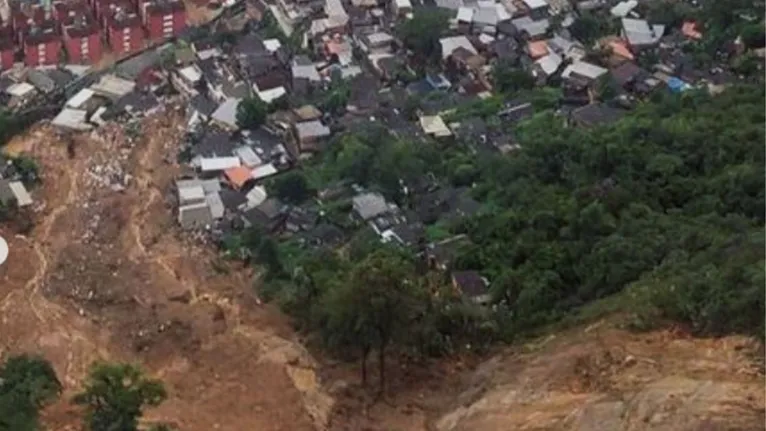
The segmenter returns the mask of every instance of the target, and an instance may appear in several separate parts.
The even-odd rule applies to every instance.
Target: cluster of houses
[[[187,27],[186,9],[182,0],[80,0],[33,2],[12,0],[3,2],[0,8],[0,69],[5,70],[12,68],[19,60],[29,67],[61,64],[95,64],[108,52],[119,55],[141,50],[147,43],[177,35]]]
[[[362,228],[369,229],[382,240],[421,253],[433,267],[448,270],[457,289],[477,303],[486,303],[489,281],[472,271],[450,271],[452,261],[471,238],[429,234],[435,225],[479,213],[483,206],[470,197],[469,189],[446,185],[425,172],[418,184],[401,184],[409,205],[401,207],[377,192],[344,182],[320,190],[311,202],[293,206],[268,193],[264,182],[290,169],[300,169],[301,162],[325,150],[342,132],[375,123],[424,145],[435,140],[450,140],[478,151],[510,153],[519,148],[513,137],[513,126],[536,113],[531,99],[504,100],[494,120],[479,115],[454,121],[449,117],[455,106],[496,96],[490,72],[500,62],[512,63],[541,87],[554,86],[562,91],[557,110],[571,126],[591,126],[616,121],[629,111],[633,101],[656,91],[683,91],[694,86],[716,87],[736,78],[723,68],[699,69],[682,47],[701,39],[703,30],[691,21],[674,30],[642,19],[635,12],[637,1],[500,0],[440,0],[413,6],[410,0],[279,0],[269,5],[250,0],[245,13],[248,23],[225,44],[216,35],[163,48],[172,51],[172,67],[160,61],[163,52],[150,51],[128,61],[69,99],[53,124],[82,131],[121,116],[142,116],[162,103],[163,94],[178,93],[186,100],[188,134],[182,154],[189,172],[176,183],[179,225],[184,229],[206,231],[218,237],[253,226],[273,236],[293,238],[305,247],[335,247],[345,243]],[[440,39],[441,69],[418,77],[410,63],[417,60],[397,38],[394,29],[398,21],[415,18],[414,7],[447,9],[452,16],[449,33]],[[592,47],[575,39],[568,29],[585,9],[619,25],[620,33],[599,39]],[[255,96],[271,108],[266,124],[254,130],[240,130],[237,117],[239,105]],[[285,34],[300,32],[300,49],[281,39],[263,37],[261,18],[270,14]],[[349,92],[341,110],[331,110],[316,101],[333,90],[340,80]],[[608,100],[596,93],[604,84],[615,90]],[[406,108],[413,98],[419,101],[413,117]],[[653,62],[640,61],[650,51]]]

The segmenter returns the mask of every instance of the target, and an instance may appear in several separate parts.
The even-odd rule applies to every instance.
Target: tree
[[[267,184],[267,189],[281,200],[293,204],[300,204],[311,197],[314,194],[304,173],[298,170],[293,170],[284,174],[277,176]]]
[[[158,380],[145,377],[141,369],[133,365],[127,364],[118,364],[96,363],[90,369],[83,391],[75,396],[73,402],[86,407],[85,419],[88,429],[92,431],[136,431],[138,427],[138,421],[146,406],[156,406],[166,399],[167,394],[162,383]]]
[[[572,37],[583,42],[585,45],[591,45],[597,41],[600,38],[609,34],[615,33],[614,29],[611,23],[600,18],[590,13],[583,13],[573,22],[569,29]]]
[[[57,398],[61,393],[62,387],[50,363],[43,358],[26,355],[10,357],[0,369],[0,431],[36,431],[38,427],[38,412],[43,406]]]
[[[319,106],[323,111],[335,115],[339,115],[345,111],[347,105],[351,95],[351,91],[347,82],[340,77],[335,77],[332,81]]]
[[[331,345],[346,348],[358,348],[360,355],[363,384],[367,382],[367,357],[373,348],[377,349],[381,393],[385,388],[385,361],[388,350],[392,343],[405,340],[409,327],[418,313],[418,285],[412,264],[395,251],[383,248],[372,253],[354,267],[346,279],[341,284],[331,291],[325,299],[324,308],[327,314],[325,333]]]
[[[437,60],[441,57],[441,45],[439,40],[448,28],[448,15],[444,12],[438,9],[430,8],[416,9],[412,19],[406,20],[402,20],[396,28],[396,33],[403,42],[405,46],[416,54],[424,58],[427,62]]]
[[[264,123],[270,107],[255,94],[240,101],[237,107],[236,117],[237,125],[243,129],[256,129]]]
[[[492,68],[492,78],[496,89],[505,94],[513,94],[521,90],[534,88],[535,84],[535,80],[527,71],[514,67],[511,62],[501,60]]]
[[[763,23],[754,23],[748,25],[741,30],[741,35],[742,41],[745,46],[749,48],[761,48],[766,46],[766,31],[764,27]]]

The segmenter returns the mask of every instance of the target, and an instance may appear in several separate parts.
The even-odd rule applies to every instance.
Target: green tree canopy
[[[62,387],[50,363],[43,358],[25,355],[10,357],[0,368],[0,431],[35,431],[39,429],[38,420],[38,411],[46,404],[54,400],[60,395]]]
[[[255,129],[261,126],[265,122],[269,109],[268,105],[257,96],[255,94],[240,101],[237,107],[236,120],[239,127],[243,129]]]
[[[413,18],[408,20],[401,20],[396,29],[396,33],[401,39],[406,47],[425,59],[432,61],[440,59],[441,53],[441,46],[439,40],[448,28],[448,15],[444,12],[438,9],[432,8],[421,8],[415,10]]]
[[[166,399],[167,394],[162,383],[158,380],[147,378],[139,367],[128,364],[118,364],[96,363],[90,370],[82,392],[76,395],[73,400],[76,404],[84,406],[86,410],[85,420],[89,431],[137,431],[138,423],[145,407],[158,405]]]
[[[355,348],[359,350],[362,366],[362,380],[366,381],[366,362],[369,352],[373,349],[377,349],[381,391],[385,386],[385,362],[387,350],[393,343],[403,340],[417,315],[419,302],[417,298],[419,285],[411,262],[398,253],[386,248],[377,250],[355,265],[346,279],[325,297],[324,308],[327,314],[325,332],[330,344],[342,348]]]
[[[304,173],[299,170],[293,170],[277,176],[267,184],[267,188],[270,193],[275,195],[281,200],[289,203],[296,204],[302,203],[313,196],[314,192],[311,187]]]
[[[516,67],[511,63],[507,61],[500,61],[493,66],[492,73],[493,82],[497,90],[505,94],[512,95],[520,90],[531,89],[535,86],[535,81],[528,71],[523,70]]]

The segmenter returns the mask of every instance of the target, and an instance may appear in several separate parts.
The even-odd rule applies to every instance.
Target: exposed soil
[[[64,136],[46,126],[38,126],[8,144],[8,152],[26,152],[40,163],[44,182],[32,192],[39,205],[32,214],[36,226],[27,236],[17,235],[10,226],[0,227],[0,234],[10,242],[10,258],[0,269],[0,312],[2,316],[0,354],[25,351],[41,353],[53,363],[67,390],[61,402],[46,411],[46,426],[56,430],[76,429],[77,414],[66,402],[94,360],[136,361],[167,384],[171,399],[146,415],[148,422],[163,420],[186,430],[304,430],[324,428],[333,400],[321,392],[314,375],[315,361],[296,341],[285,317],[254,297],[250,271],[219,259],[210,249],[176,231],[172,204],[172,181],[181,169],[173,162],[183,129],[180,111],[168,110],[144,121],[139,134],[133,139],[124,135],[123,128],[113,124],[91,134]],[[74,144],[74,158],[68,158],[67,146]]]

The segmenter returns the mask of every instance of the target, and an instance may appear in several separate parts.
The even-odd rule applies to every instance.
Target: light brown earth
[[[324,427],[332,400],[319,391],[313,374],[314,360],[296,340],[285,317],[252,295],[252,273],[217,258],[212,252],[176,232],[170,200],[172,179],[180,172],[174,161],[183,120],[175,110],[148,120],[132,146],[120,127],[112,126],[97,133],[74,136],[75,158],[68,159],[66,138],[46,126],[38,126],[9,144],[9,152],[25,152],[39,161],[44,183],[32,193],[42,207],[32,213],[36,225],[27,237],[15,235],[11,226],[0,227],[0,234],[10,242],[10,258],[0,269],[0,311],[2,318],[0,354],[28,351],[40,353],[51,360],[68,391],[63,401],[46,411],[46,425],[53,430],[76,429],[77,414],[66,402],[92,361],[101,359],[139,362],[152,374],[165,380],[171,399],[148,414],[147,421],[163,420],[186,430],[307,430]],[[123,193],[98,184],[98,176],[90,174],[97,166],[124,166],[133,177]]]
[[[359,387],[355,365],[313,359],[284,316],[255,297],[251,271],[217,257],[210,248],[176,230],[171,182],[182,171],[174,161],[184,122],[177,110],[170,109],[146,120],[132,143],[124,128],[113,124],[93,133],[65,136],[41,124],[9,143],[7,151],[28,153],[40,163],[44,182],[32,192],[39,206],[29,213],[35,227],[25,236],[17,235],[15,224],[0,225],[0,234],[10,242],[10,258],[0,269],[0,355],[23,352],[39,352],[52,361],[67,390],[63,398],[43,413],[47,430],[78,430],[79,412],[67,403],[93,360],[136,361],[165,382],[171,397],[161,407],[147,411],[146,422],[166,421],[185,431],[296,430],[456,431],[461,430],[764,430],[763,350],[761,345],[745,338],[691,339],[680,332],[658,331],[638,335],[616,328],[611,320],[563,332],[528,345],[502,349],[488,358],[460,358],[416,364],[391,362],[389,395],[381,399]],[[106,173],[123,171],[132,176],[123,192],[101,183]],[[67,144],[73,142],[75,157],[68,158]]]

